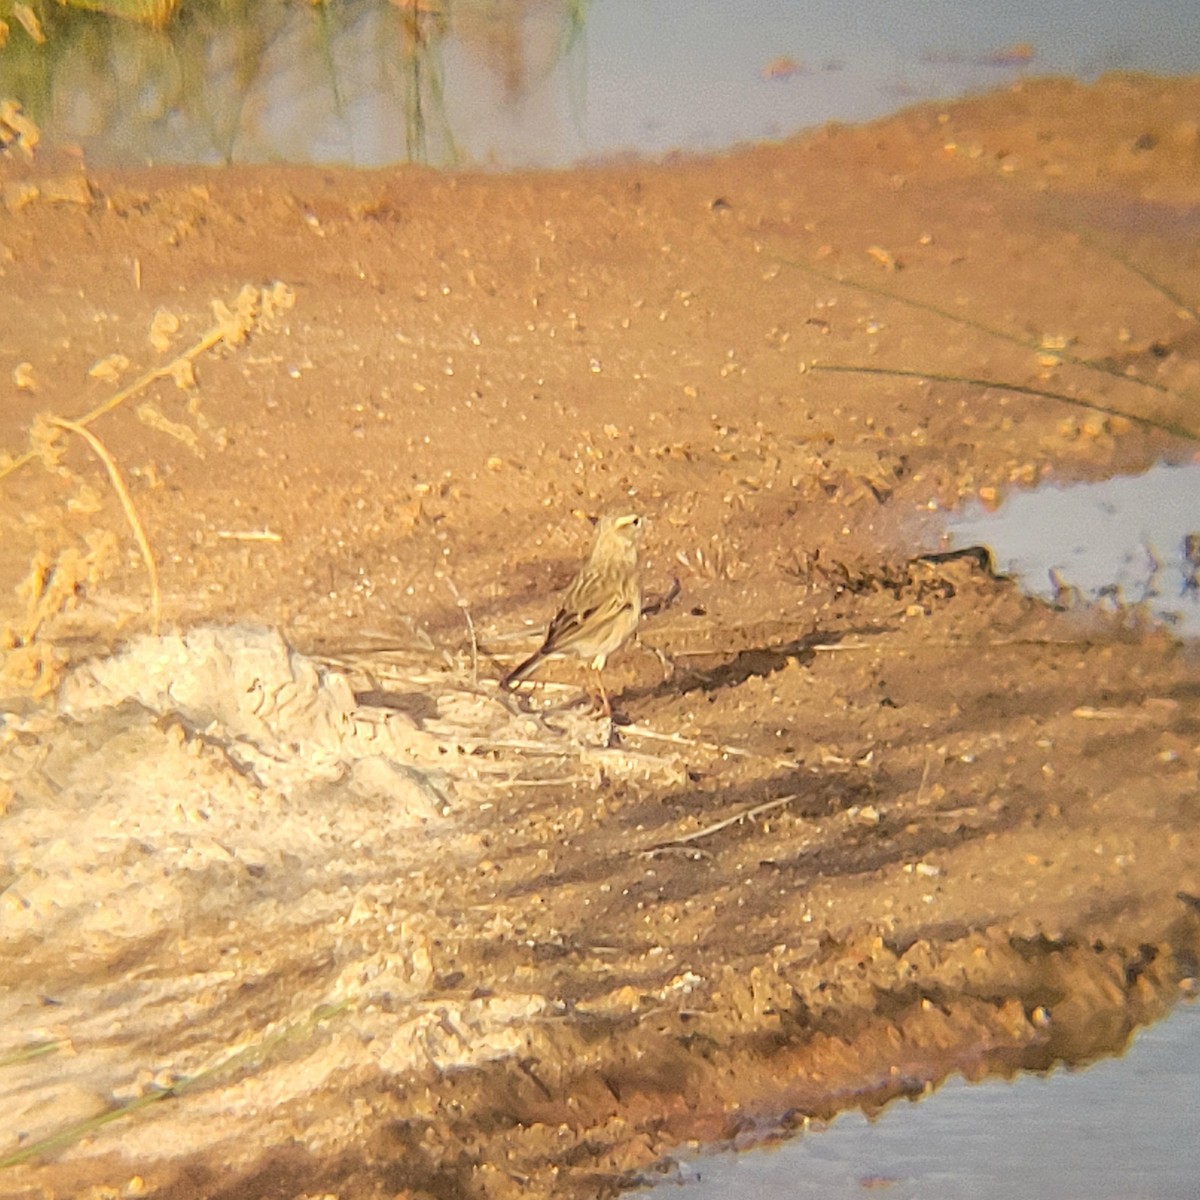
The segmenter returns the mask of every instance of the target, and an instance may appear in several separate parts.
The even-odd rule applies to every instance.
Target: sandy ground
[[[1057,80],[716,157],[511,176],[286,169],[92,171],[59,151],[0,157],[0,375],[5,381],[0,619],[7,622],[0,749],[1,1195],[593,1197],[654,1173],[684,1144],[768,1138],[839,1108],[917,1092],[955,1070],[981,1075],[1110,1052],[1194,985],[1200,948],[1200,678],[1195,651],[1126,618],[1042,607],[971,559],[935,563],[937,511],[1050,479],[1095,478],[1195,456],[1200,375],[1200,81],[1113,77],[1090,89]],[[566,662],[507,702],[493,681],[534,643],[591,539],[586,518],[618,506],[645,513],[645,591],[682,591],[610,665],[616,727],[577,706],[584,673]],[[85,427],[63,428],[178,354],[186,360]],[[162,593],[156,638],[148,573],[109,468],[142,525]]]

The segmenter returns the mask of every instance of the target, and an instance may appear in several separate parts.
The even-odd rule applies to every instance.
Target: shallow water
[[[890,1200],[1016,1200],[1194,1200],[1200,1175],[1200,1141],[1196,1136],[1196,1114],[1200,1109],[1200,1004],[1181,1005],[1163,1022],[1139,1031],[1124,1057],[1103,1060],[1079,1071],[1060,1069],[1046,1076],[1023,1074],[1011,1082],[995,1080],[973,1085],[956,1078],[917,1104],[894,1103],[873,1121],[858,1113],[840,1115],[830,1126],[774,1148],[681,1161],[677,1177],[639,1195],[679,1196],[679,1200],[722,1200],[734,1196],[752,1196],[760,1200],[837,1200],[876,1191]]]
[[[301,5],[263,0],[241,24],[200,11],[165,35],[121,21],[89,26],[76,19],[30,57],[26,37],[17,29],[0,56],[0,96],[17,95],[54,140],[79,143],[94,163],[265,161],[340,163],[369,167],[404,160],[502,167],[555,166],[621,154],[722,149],[740,141],[779,137],[831,120],[862,121],[911,103],[1002,86],[1026,74],[1064,74],[1088,80],[1112,68],[1182,74],[1200,70],[1200,7],[1191,0],[1153,0],[1133,7],[1110,0],[1064,0],[1053,6],[1022,0],[991,7],[935,0],[900,5],[880,0],[848,6],[828,0],[752,0],[740,5],[718,0],[600,0],[583,7],[545,0],[423,6],[416,21],[388,0],[346,0],[336,5]]]
[[[1049,486],[1009,496],[995,513],[987,513],[978,504],[949,519],[948,531],[952,546],[989,545],[999,572],[1016,575],[1026,590],[1048,601],[1093,603],[1116,609],[1133,607],[1186,636],[1200,636],[1200,586],[1195,575],[1200,565],[1190,559],[1185,539],[1200,532],[1200,463],[1186,466],[1160,465],[1143,474],[1066,487]]]

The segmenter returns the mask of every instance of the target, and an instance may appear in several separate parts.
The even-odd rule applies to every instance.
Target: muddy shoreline
[[[1200,951],[1200,674],[1195,650],[1130,614],[1052,610],[971,560],[933,563],[939,511],[1052,479],[1095,478],[1196,457],[1200,295],[1200,80],[1115,76],[1089,88],[1055,79],[709,158],[501,176],[290,169],[94,171],[60,154],[0,161],[7,455],[31,454],[0,481],[4,725],[0,726],[0,932],[5,970],[0,1195],[473,1197],[610,1195],[692,1143],[751,1142],[846,1107],[912,1094],[952,1073],[1006,1072],[1109,1054],[1194,988]],[[644,511],[646,590],[683,590],[611,664],[621,722],[614,734],[576,705],[583,676],[568,662],[513,704],[493,683],[534,642],[587,547],[590,517],[619,503]],[[165,371],[81,432],[38,415],[77,421],[157,364]],[[156,572],[161,633],[152,635],[148,553]]]

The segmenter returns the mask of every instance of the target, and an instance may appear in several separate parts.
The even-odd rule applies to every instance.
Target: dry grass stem
[[[160,380],[167,379],[182,383],[191,378],[191,365],[203,354],[221,343],[240,345],[256,329],[271,322],[278,313],[294,305],[294,295],[286,285],[278,282],[262,290],[251,284],[244,285],[231,308],[218,299],[212,302],[216,323],[196,342],[167,363],[150,368],[125,388],[119,391],[73,422],[76,427],[87,427]],[[43,455],[34,446],[0,466],[0,480]],[[66,428],[56,418],[50,422]]]
[[[468,603],[464,599],[450,576],[445,574],[444,579],[455,601],[457,607],[462,611],[469,635],[471,652],[471,685],[474,689],[479,687],[478,659],[478,643],[474,624]]]
[[[798,759],[765,755],[739,747],[697,739],[687,738],[679,734],[665,734],[634,724],[622,727],[622,734],[660,741],[675,745],[699,748],[718,755],[726,755],[768,762],[783,768],[793,770],[799,769],[803,765]]]
[[[218,530],[215,535],[218,539],[254,542],[281,543],[283,540],[282,535],[268,529],[262,530]]]
[[[793,793],[744,809],[726,818],[685,835],[673,838],[646,849],[640,853],[648,856],[682,847],[718,832],[743,821],[752,819],[765,813],[785,806],[800,797],[800,793]]]
[[[84,439],[104,465],[120,501],[146,567],[150,581],[152,617],[152,629],[155,634],[159,632],[161,621],[161,597],[156,563],[143,525],[116,461],[96,435],[78,423],[59,418],[50,418],[51,423]]]

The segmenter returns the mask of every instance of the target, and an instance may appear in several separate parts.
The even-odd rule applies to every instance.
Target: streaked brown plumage
[[[643,520],[638,514],[607,515],[600,520],[590,556],[564,594],[558,613],[551,621],[541,648],[502,678],[500,686],[509,691],[547,658],[572,655],[586,661],[596,673],[600,696],[606,712],[612,714],[601,674],[608,658],[626,642],[636,629],[641,613],[641,594],[637,568],[637,552]]]

